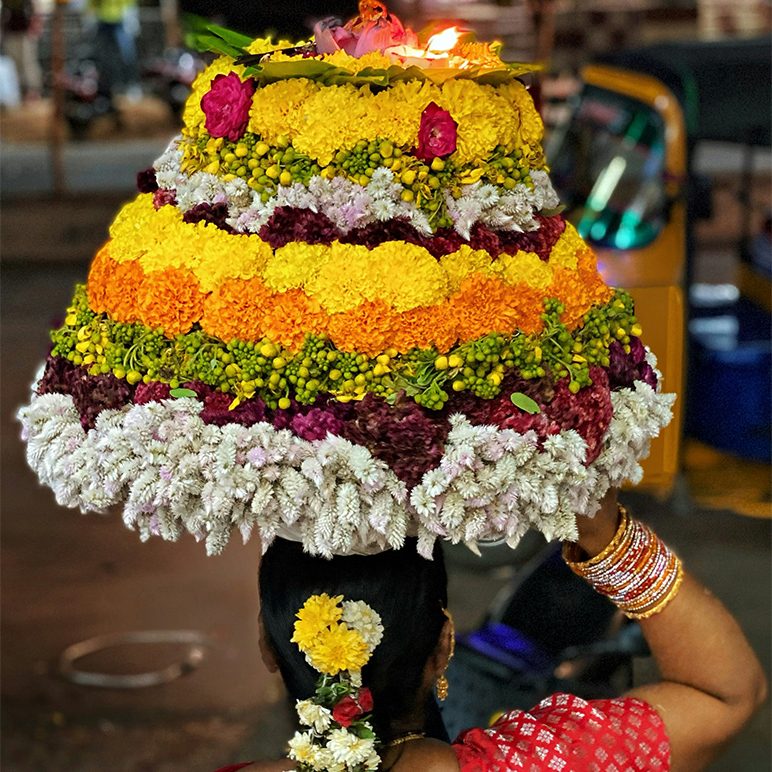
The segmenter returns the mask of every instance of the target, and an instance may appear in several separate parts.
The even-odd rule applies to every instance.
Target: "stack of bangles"
[[[630,517],[625,508],[619,506],[620,524],[612,540],[606,548],[596,556],[585,561],[579,561],[580,546],[569,542],[563,546],[563,557],[570,568],[589,583],[596,591],[610,599],[630,619],[644,619],[659,613],[671,602],[678,592],[683,578],[683,568],[680,560],[650,528]]]

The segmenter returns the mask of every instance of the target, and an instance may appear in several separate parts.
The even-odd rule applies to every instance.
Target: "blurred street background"
[[[190,539],[171,545],[158,540],[143,545],[121,523],[119,514],[85,517],[59,508],[26,467],[14,412],[23,402],[48,344],[48,329],[58,322],[120,204],[134,195],[136,172],[150,166],[177,130],[188,86],[205,59],[184,47],[184,13],[192,12],[255,35],[271,31],[303,39],[316,19],[328,15],[353,16],[357,5],[351,0],[254,3],[160,0],[56,3],[3,0],[0,45],[0,253],[2,260],[2,391],[0,395],[2,540],[1,768],[10,772],[114,770],[118,772],[207,772],[229,762],[280,755],[292,720],[278,679],[265,671],[258,656],[256,571],[260,546],[232,544],[215,559]],[[622,67],[624,51],[655,50],[677,58],[680,76],[688,63],[695,70],[686,89],[704,88],[705,72],[718,91],[748,97],[744,107],[717,108],[718,96],[709,95],[703,116],[715,102],[717,130],[688,125],[691,138],[683,191],[671,195],[672,180],[661,170],[662,203],[650,216],[657,226],[637,252],[610,225],[595,241],[612,272],[621,253],[672,269],[672,278],[651,280],[658,286],[672,282],[687,302],[684,319],[664,331],[684,339],[683,433],[668,481],[628,493],[626,501],[680,551],[688,566],[735,612],[770,674],[771,630],[770,374],[769,283],[772,276],[772,157],[769,146],[769,101],[753,101],[751,85],[770,73],[740,59],[755,40],[770,38],[772,11],[770,0],[465,0],[394,0],[393,10],[417,28],[431,18],[461,19],[483,39],[502,38],[507,59],[545,60],[547,73],[535,86],[554,151],[553,172],[558,175],[576,129],[577,104],[587,96],[585,64],[611,58]],[[158,629],[200,631],[212,642],[197,670],[165,684],[137,690],[101,689],[70,683],[58,673],[58,659],[65,647],[96,635]],[[451,606],[461,632],[479,625],[499,592],[514,583],[527,558],[489,554],[483,562],[450,552]],[[180,659],[185,647],[167,645],[118,647],[83,660],[83,667],[117,673],[155,670]],[[770,711],[766,705],[713,771],[770,771]],[[699,50],[714,43],[726,46],[726,59],[700,65]],[[658,247],[659,236],[680,227],[679,255]],[[651,677],[651,662],[636,662],[636,678]],[[560,192],[565,202],[574,192],[569,178]]]

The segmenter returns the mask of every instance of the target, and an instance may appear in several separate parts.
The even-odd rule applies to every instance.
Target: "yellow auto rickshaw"
[[[634,298],[647,343],[656,354],[664,377],[663,389],[680,393],[673,422],[653,444],[651,454],[644,465],[644,486],[662,493],[669,492],[679,468],[679,454],[686,379],[685,333],[689,310],[685,300],[691,282],[694,220],[710,214],[709,191],[701,178],[691,172],[691,159],[700,141],[728,141],[746,146],[769,145],[770,45],[769,39],[720,42],[666,43],[610,55],[582,70],[582,89],[575,99],[569,118],[555,129],[547,146],[552,179],[573,223],[598,254],[600,268],[607,282],[628,289]]]

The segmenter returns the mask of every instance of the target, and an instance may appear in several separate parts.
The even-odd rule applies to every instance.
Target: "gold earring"
[[[445,701],[448,695],[449,685],[446,675],[444,673],[436,680],[436,688],[437,698],[441,701]]]

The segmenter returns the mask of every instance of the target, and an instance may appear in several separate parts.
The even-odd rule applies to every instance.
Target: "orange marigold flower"
[[[373,356],[378,355],[391,346],[394,336],[394,328],[398,318],[384,301],[379,299],[372,301],[367,301],[353,309],[330,316],[328,329],[330,338],[338,349],[348,352],[358,352]]]
[[[519,329],[529,334],[540,331],[543,325],[540,316],[543,306],[544,292],[522,284],[511,286],[497,278],[474,274],[463,281],[459,290],[449,301],[451,315],[455,317],[460,339],[466,341],[475,339],[491,332],[510,334]]]
[[[106,298],[107,290],[111,283],[113,270],[116,264],[109,256],[109,240],[97,253],[93,259],[90,267],[87,282],[87,291],[90,309],[98,314],[108,311]]]
[[[202,328],[208,333],[225,341],[236,339],[248,341],[260,340],[263,336],[263,320],[266,309],[271,303],[272,294],[260,278],[242,279],[231,278],[225,280],[206,298],[201,322]]]
[[[150,327],[163,329],[167,336],[172,336],[189,331],[193,325],[201,318],[205,296],[200,290],[198,282],[192,272],[186,269],[168,268],[161,271],[155,271],[147,274],[137,293],[137,309],[140,320]]]
[[[559,298],[565,308],[560,320],[570,329],[575,329],[581,322],[585,313],[593,306],[607,303],[613,295],[613,289],[607,286],[598,271],[596,257],[592,250],[586,249],[577,254],[578,261],[576,270],[572,270],[559,268],[555,270],[552,284],[547,291],[547,295]]]
[[[451,349],[458,339],[456,322],[449,310],[448,303],[438,305],[411,309],[398,315],[395,320],[392,342],[392,347],[397,349],[401,353],[405,353],[414,348],[427,348],[434,347],[439,351],[444,353]]]
[[[141,287],[145,279],[145,274],[138,261],[130,261],[119,263],[113,262],[112,279],[106,289],[105,298],[108,312],[115,321],[126,323],[139,322],[140,316],[137,301]]]
[[[302,290],[294,289],[273,295],[266,307],[263,319],[263,335],[273,341],[277,342],[293,351],[299,350],[303,343],[307,334],[320,334],[326,332],[326,325],[328,317],[317,300],[305,294]]]

